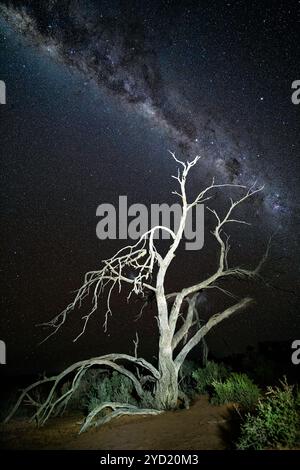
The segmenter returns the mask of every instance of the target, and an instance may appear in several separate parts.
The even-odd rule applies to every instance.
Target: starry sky
[[[96,207],[103,202],[117,203],[119,195],[127,195],[129,204],[173,202],[175,164],[167,153],[169,149],[182,159],[202,156],[189,181],[189,191],[192,196],[215,176],[217,183],[264,184],[264,191],[243,206],[241,215],[252,223],[251,227],[233,227],[229,233],[236,241],[232,249],[232,264],[247,265],[257,262],[271,234],[276,232],[266,274],[274,289],[235,282],[230,286],[238,294],[254,293],[258,303],[249,312],[236,317],[208,337],[209,348],[217,354],[228,354],[260,341],[295,339],[300,329],[298,308],[299,256],[297,239],[299,224],[299,201],[300,105],[291,104],[292,82],[300,78],[299,42],[300,1],[270,1],[114,1],[0,1],[0,79],[6,82],[8,103],[0,107],[1,202],[3,262],[1,272],[4,288],[1,313],[1,337],[7,344],[7,371],[17,372],[59,368],[75,360],[116,350],[132,352],[136,330],[142,339],[140,352],[151,358],[155,352],[155,308],[148,308],[139,323],[132,321],[140,306],[138,298],[128,305],[121,298],[115,300],[115,312],[105,336],[100,311],[92,320],[85,337],[75,343],[71,342],[80,330],[80,314],[74,315],[60,334],[37,348],[45,334],[36,324],[50,319],[69,303],[85,272],[98,267],[102,258],[110,256],[123,245],[121,241],[100,241],[96,236]],[[168,290],[178,289],[211,273],[216,267],[215,246],[209,235],[211,219],[205,216],[205,247],[199,252],[180,252],[167,281]],[[214,313],[224,300],[210,294],[206,300],[204,316]],[[213,205],[221,211],[228,207],[227,191],[214,196]]]

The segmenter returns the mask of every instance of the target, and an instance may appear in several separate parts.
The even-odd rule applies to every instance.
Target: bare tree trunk
[[[178,394],[179,390],[178,385],[178,371],[173,361],[171,345],[167,346],[164,345],[162,340],[160,340],[159,351],[159,369],[160,377],[157,382],[155,393],[156,402],[159,409],[173,409],[177,407],[178,399]]]
[[[161,410],[172,409],[176,408],[178,399],[178,393],[179,389],[178,384],[178,370],[177,370],[173,360],[173,350],[172,345],[173,333],[170,327],[169,318],[168,306],[164,288],[165,274],[172,257],[170,254],[170,260],[166,257],[165,259],[159,258],[159,268],[156,285],[156,296],[158,312],[159,340],[159,347],[158,368],[160,375],[155,388],[155,394],[156,406]]]

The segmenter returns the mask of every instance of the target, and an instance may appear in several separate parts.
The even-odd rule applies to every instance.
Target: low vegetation
[[[212,384],[213,390],[212,403],[217,404],[235,403],[241,406],[245,410],[250,410],[254,408],[260,397],[261,392],[257,385],[245,374],[233,373],[224,381],[214,380]]]
[[[206,366],[202,368],[199,368],[193,371],[192,376],[195,381],[195,388],[198,393],[202,394],[211,392],[213,384],[216,381],[220,382],[227,378],[231,374],[231,369],[222,363],[217,363],[213,361],[208,361]]]
[[[299,415],[300,401],[299,391],[295,394],[292,386],[288,385],[286,381],[282,381],[280,386],[274,387],[269,387],[267,393],[263,399],[259,401],[254,412],[247,414],[241,428],[241,434],[237,444],[237,448],[243,450],[247,449],[260,450],[266,448],[270,448],[286,447],[290,448],[294,446],[299,438],[300,428],[300,419]]]
[[[90,380],[90,386],[82,397],[82,405],[89,413],[92,411],[102,403],[107,402],[117,402],[126,403],[134,405],[137,405],[137,401],[134,397],[134,389],[133,382],[128,378],[115,371],[108,375],[99,374],[93,376]]]
[[[187,360],[180,372],[179,382],[181,391],[192,400],[197,394],[209,394],[211,404],[218,405],[234,403],[237,411],[236,418],[240,425],[234,445],[238,450],[257,450],[269,448],[291,448],[300,444],[300,389],[289,385],[286,378],[277,386],[270,386],[266,389],[258,387],[247,374],[234,372],[228,365],[210,360],[205,367],[200,368],[196,362]],[[118,372],[96,368],[91,368],[85,375],[68,404],[68,409],[81,409],[87,417],[88,425],[99,414],[100,423],[109,419],[111,413],[119,413],[113,406],[117,403],[128,405],[137,415],[145,409],[151,409],[155,412],[155,399],[152,388],[146,388],[142,397],[138,396],[131,379]],[[60,391],[62,395],[70,388],[70,383],[66,382]],[[19,416],[28,414],[28,406],[20,409]],[[59,407],[57,415],[65,412],[65,407]],[[34,396],[35,400],[41,401],[42,396]],[[101,406],[104,402],[108,405],[105,409]],[[41,393],[48,392],[42,388]]]

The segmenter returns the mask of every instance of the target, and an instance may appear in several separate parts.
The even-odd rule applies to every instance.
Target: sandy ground
[[[0,432],[1,449],[85,449],[108,450],[131,450],[135,449],[148,450],[200,450],[204,449],[219,450],[229,448],[232,436],[232,430],[235,424],[233,406],[213,406],[209,404],[207,397],[201,395],[188,410],[179,410],[172,412],[167,412],[157,416],[141,417],[122,417],[99,428],[92,429],[80,435],[78,433],[82,419],[82,415],[73,415],[52,419],[43,427],[39,429],[34,425],[23,419],[16,419],[5,425],[1,425]]]

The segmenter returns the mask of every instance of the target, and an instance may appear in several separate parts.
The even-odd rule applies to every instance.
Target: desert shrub
[[[290,447],[296,442],[299,431],[299,416],[297,409],[299,397],[293,395],[293,387],[288,385],[286,382],[282,382],[280,387],[269,387],[268,392],[264,399],[259,401],[254,414],[248,413],[242,426],[240,438],[237,444],[237,448],[242,450],[247,449],[260,450],[269,447],[273,447],[285,446]]]
[[[209,392],[211,388],[214,381],[220,382],[227,378],[231,371],[225,364],[221,363],[217,363],[213,361],[208,361],[206,367],[197,369],[193,373],[192,371],[192,376],[196,383],[195,387],[197,392],[201,394]]]
[[[193,373],[199,366],[195,361],[187,360],[185,360],[180,370],[179,375],[179,386],[182,391],[189,396],[191,396],[195,394],[195,381],[193,377]]]
[[[233,402],[238,403],[242,408],[246,410],[250,410],[254,408],[259,399],[260,395],[260,389],[252,381],[246,374],[232,373],[224,382],[216,380],[212,382],[213,390],[212,403],[217,404],[223,404]]]
[[[145,390],[142,398],[139,404],[140,407],[143,408],[153,408],[155,409],[157,407],[155,398],[153,395],[150,390]]]
[[[240,450],[252,449],[255,450],[262,450],[267,444],[268,440],[266,427],[264,426],[264,422],[263,418],[259,416],[255,416],[248,413],[242,426],[241,431],[240,439],[238,440],[237,447]]]
[[[133,404],[137,404],[137,403],[134,397],[134,387],[132,381],[127,377],[115,371],[108,375],[97,375],[91,376],[89,386],[83,396],[82,401],[84,407],[89,412],[93,410],[97,406],[104,402],[119,402]]]
[[[98,385],[103,378],[108,376],[109,371],[104,369],[98,368],[89,368],[84,374],[81,379],[76,388],[73,392],[68,402],[68,409],[79,409],[86,410],[86,401],[89,394],[94,392],[94,396],[96,396],[96,390]],[[72,378],[65,381],[62,385],[60,392],[63,394],[67,392],[71,388],[72,384]]]
[[[189,360],[185,360],[181,367],[179,375],[180,375],[180,379],[183,379],[192,380],[192,375],[193,373],[197,368],[199,364],[198,365],[195,361]]]
[[[297,387],[295,394],[295,403],[296,409],[300,414],[300,389]]]

